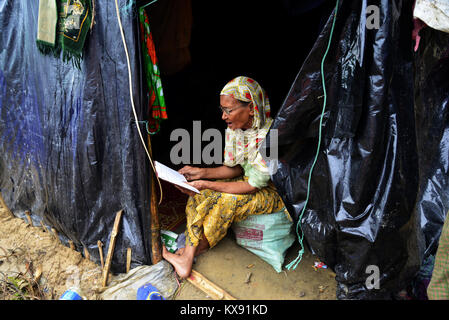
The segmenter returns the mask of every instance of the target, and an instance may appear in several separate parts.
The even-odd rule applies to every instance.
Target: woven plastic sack
[[[278,273],[282,271],[282,267],[287,249],[292,245],[295,240],[293,232],[293,221],[285,209],[279,212],[268,214],[250,216],[246,219],[240,222],[234,222],[232,228],[236,236],[237,244],[255,254],[274,268]]]

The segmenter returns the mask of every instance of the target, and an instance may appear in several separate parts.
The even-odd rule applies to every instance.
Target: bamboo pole
[[[131,262],[132,255],[132,251],[131,248],[127,248],[127,257],[126,272],[127,274],[130,270]]]
[[[84,254],[85,258],[89,260],[90,259],[90,255],[86,247],[84,247]]]
[[[228,293],[213,283],[198,272],[192,269],[190,276],[186,279],[196,287],[201,290],[214,300],[238,300],[232,296]]]
[[[43,220],[41,220],[40,223],[42,227],[44,230],[44,232],[47,232],[48,231],[44,223],[43,224]]]
[[[57,230],[55,228],[51,228],[51,230],[55,237],[58,242],[60,242],[60,241]]]
[[[150,206],[151,228],[151,234],[152,256],[152,263],[156,264],[162,260],[162,252],[160,232],[160,225],[158,209],[158,203],[156,189],[157,191],[156,184],[156,176],[152,169],[151,184],[151,199]],[[148,135],[148,150],[152,158],[152,152],[150,135]]]
[[[109,243],[108,251],[106,259],[105,266],[103,270],[103,287],[106,287],[108,282],[109,270],[111,265],[113,253],[115,246],[116,237],[118,233],[118,230],[120,221],[123,211],[124,210],[121,210],[117,212],[114,224]]]
[[[103,245],[101,241],[99,240],[98,239],[97,243],[99,251],[101,265],[102,271],[104,268],[104,262],[103,251],[102,249]]]
[[[26,210],[25,213],[25,214],[27,218],[28,224],[31,226],[33,226],[32,219],[31,220],[31,215],[30,211]]]

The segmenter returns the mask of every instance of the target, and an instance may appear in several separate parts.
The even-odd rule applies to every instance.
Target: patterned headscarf
[[[266,136],[273,120],[270,116],[270,105],[269,100],[264,90],[255,80],[244,76],[240,76],[228,82],[219,95],[228,95],[243,102],[253,102],[254,114],[253,122],[251,128],[246,130],[238,129],[233,130],[229,128],[226,129],[226,135],[224,155],[224,164],[232,167],[238,164],[242,164],[247,161],[258,170],[268,174],[268,169],[266,164],[258,150]]]

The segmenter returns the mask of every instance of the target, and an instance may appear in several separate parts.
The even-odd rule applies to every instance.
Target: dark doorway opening
[[[192,0],[191,5],[192,20],[190,46],[191,63],[180,71],[167,76],[161,66],[161,76],[167,108],[168,118],[162,123],[160,132],[152,136],[153,153],[154,159],[177,169],[184,164],[176,165],[170,161],[170,150],[178,141],[170,141],[170,133],[177,128],[186,129],[192,135],[193,121],[201,121],[201,131],[214,127],[224,133],[226,126],[218,109],[220,92],[223,86],[234,77],[242,75],[254,78],[266,91],[270,100],[272,117],[275,117],[304,61],[333,9],[333,1],[316,0],[302,1],[290,1],[286,0],[266,2],[251,0],[244,1],[240,0],[214,1]],[[160,0],[147,9],[150,20],[164,0]],[[210,142],[202,142],[203,147]]]

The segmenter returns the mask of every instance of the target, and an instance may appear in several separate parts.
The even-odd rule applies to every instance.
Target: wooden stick
[[[36,271],[33,276],[34,276],[33,279],[35,283],[38,283],[42,275],[42,265],[38,265],[38,268],[37,266]]]
[[[45,232],[47,232],[48,231],[44,223],[43,224],[43,220],[41,220],[40,223]]]
[[[201,290],[214,300],[238,300],[235,298],[225,291],[207,279],[201,274],[193,269],[190,275],[187,279],[188,281]]]
[[[130,270],[132,253],[131,248],[128,247],[127,250],[127,259],[126,272],[127,274]]]
[[[113,228],[110,239],[106,261],[105,266],[103,272],[103,287],[106,287],[108,281],[109,271],[111,264],[113,253],[115,246],[115,242],[118,231],[120,221],[123,210],[120,210],[116,215]]]
[[[55,228],[51,228],[51,230],[55,237],[58,242],[60,242],[60,241],[57,230]]]
[[[102,249],[103,245],[101,241],[99,240],[98,239],[97,243],[99,251],[100,257],[102,271],[104,268],[104,264],[103,251]]]
[[[158,206],[156,182],[156,175],[152,170],[151,181],[151,193],[150,210],[151,232],[152,257],[151,258],[153,264],[156,264],[162,260],[162,251],[160,231],[160,223],[159,219]],[[151,142],[150,135],[148,135],[148,149],[151,156],[152,156]]]
[[[25,213],[25,214],[27,218],[28,222],[29,225],[33,226],[32,220],[31,217],[30,211],[26,210]]]
[[[86,247],[84,247],[84,254],[85,258],[89,260],[90,259],[90,255]]]
[[[9,215],[12,217],[15,217],[13,213],[10,210],[4,201],[3,197],[2,196],[0,192],[0,207],[4,207]]]
[[[74,244],[72,240],[69,240],[68,242],[71,249],[74,250],[75,250],[75,248]]]
[[[251,275],[252,277],[252,272],[248,272],[250,273],[247,273],[247,277],[245,281],[246,284],[249,284],[250,283]]]

